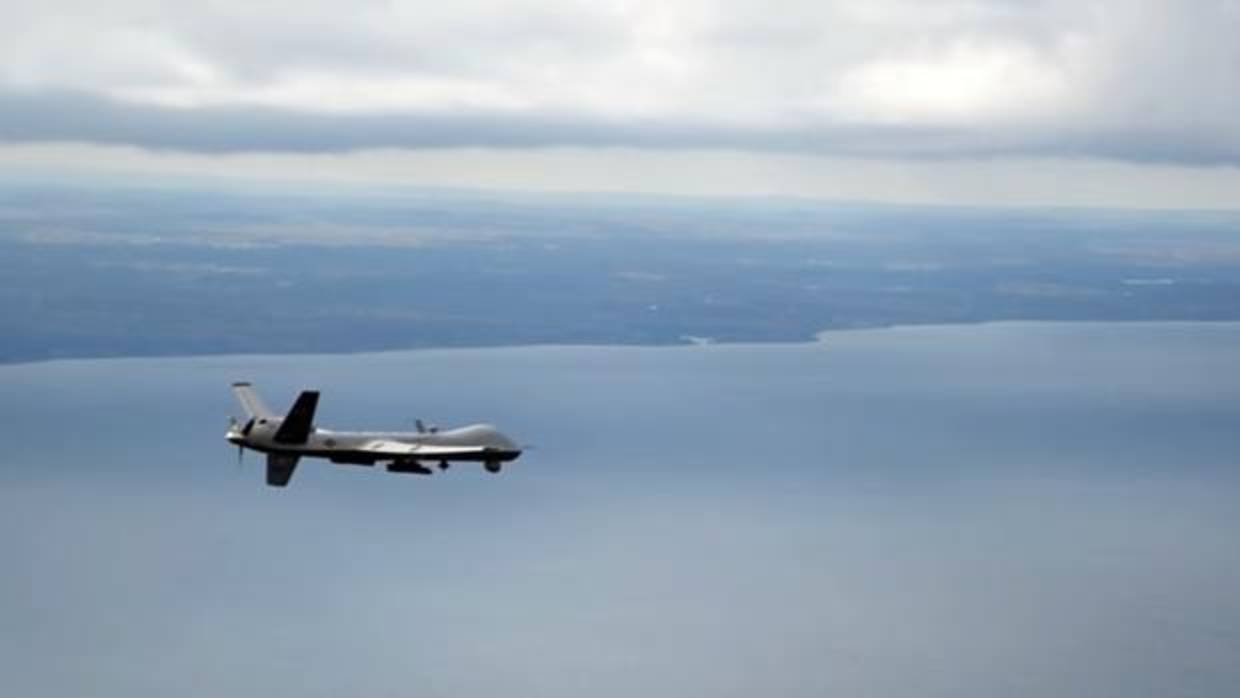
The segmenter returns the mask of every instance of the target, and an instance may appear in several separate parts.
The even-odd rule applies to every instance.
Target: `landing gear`
[[[486,471],[493,474],[498,473],[501,471],[502,464],[498,461],[486,461],[484,464]]]

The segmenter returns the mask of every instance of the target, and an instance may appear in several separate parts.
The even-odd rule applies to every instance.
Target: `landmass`
[[[239,353],[346,352],[407,348],[544,344],[662,344],[808,341],[824,329],[1005,320],[1240,320],[1240,213],[920,207],[771,199],[691,199],[610,195],[550,195],[414,190],[324,192],[212,190],[208,188],[10,183],[0,186],[0,362],[61,358]]]

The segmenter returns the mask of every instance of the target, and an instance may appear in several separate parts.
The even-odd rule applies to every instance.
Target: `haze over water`
[[[0,366],[0,422],[7,449],[0,468],[0,545],[12,573],[0,575],[0,672],[13,695],[337,696],[341,695],[676,696],[1224,696],[1240,690],[1240,473],[1240,324],[1005,324],[828,333],[819,344],[657,348],[547,347],[320,356],[250,356],[57,362]],[[486,419],[535,447],[498,477],[464,465],[426,479],[305,460],[287,491],[266,488],[253,453],[241,468],[223,438],[227,415],[239,413],[226,386],[250,379],[279,410],[304,386],[324,391],[317,422],[331,428],[401,428],[417,417],[446,426]]]

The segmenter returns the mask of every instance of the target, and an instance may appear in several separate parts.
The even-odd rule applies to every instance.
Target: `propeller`
[[[237,444],[238,450],[237,468],[239,472],[242,468],[244,455],[244,446],[241,442]],[[238,430],[239,422],[234,416],[229,416],[229,421],[230,433]]]

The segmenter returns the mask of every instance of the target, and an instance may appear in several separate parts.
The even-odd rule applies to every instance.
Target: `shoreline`
[[[1215,325],[1240,324],[1240,320],[1186,320],[1182,319],[1144,320],[1067,319],[1059,320],[1027,319],[995,319],[960,322],[897,323],[823,329],[802,340],[722,340],[700,336],[682,336],[679,341],[630,343],[620,342],[548,342],[445,345],[381,348],[362,348],[344,351],[274,351],[128,354],[106,355],[73,355],[39,358],[0,360],[0,369],[56,363],[172,359],[205,359],[230,357],[341,356],[377,355],[413,352],[476,351],[509,349],[556,348],[601,348],[709,350],[715,348],[754,346],[797,346],[826,343],[833,334],[916,329],[949,328],[1007,325]]]

